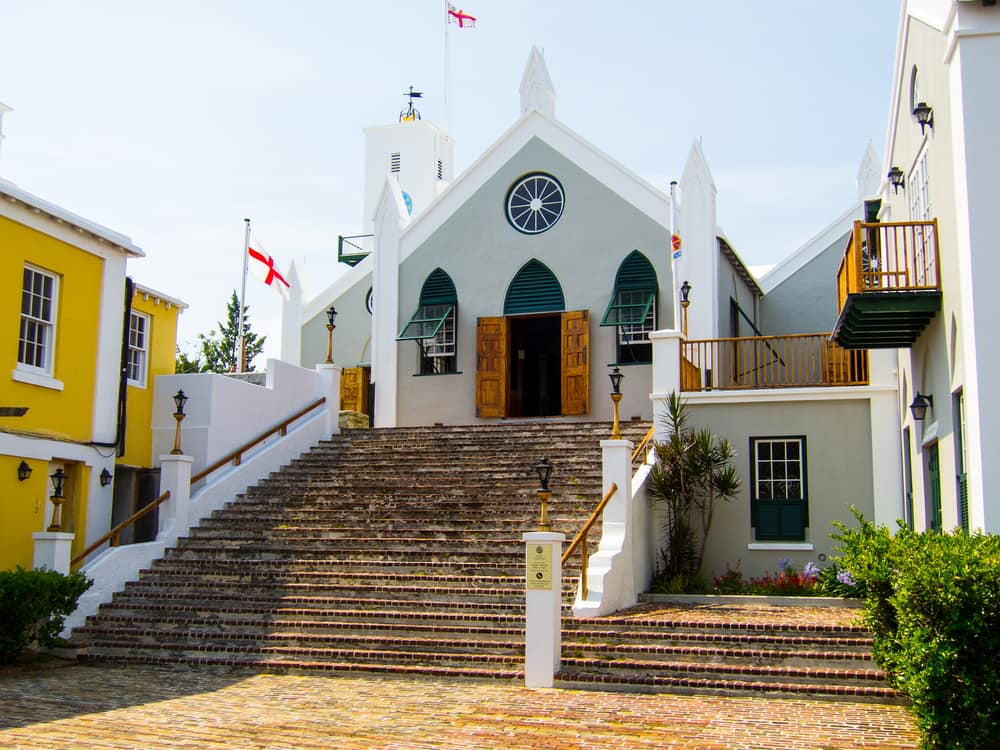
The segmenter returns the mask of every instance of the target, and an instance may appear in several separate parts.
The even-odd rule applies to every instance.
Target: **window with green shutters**
[[[957,505],[959,525],[967,533],[970,527],[969,518],[968,485],[966,468],[965,425],[965,411],[963,391],[959,390],[953,395],[953,413],[956,459]]]
[[[647,258],[637,250],[633,250],[622,263],[616,276],[614,289],[601,321],[600,326],[617,326],[616,359],[617,364],[648,363],[652,362],[652,348],[648,338],[649,333],[656,330],[656,299],[658,284],[654,268]]]
[[[808,524],[808,501],[806,459],[806,436],[750,437],[750,463],[751,523],[754,528],[756,541],[804,541]]]
[[[456,340],[457,296],[454,284],[448,274],[438,267],[429,275],[422,288],[418,307],[397,337],[397,341],[416,340],[419,350],[419,373],[425,375],[457,373]]]
[[[504,315],[547,312],[561,312],[565,310],[565,298],[558,280],[549,268],[537,260],[531,259],[521,267],[510,284],[505,297]]]

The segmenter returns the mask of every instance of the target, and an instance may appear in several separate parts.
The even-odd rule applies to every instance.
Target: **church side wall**
[[[338,313],[333,338],[333,362],[342,367],[352,367],[370,363],[371,316],[366,307],[367,293],[372,284],[370,274],[365,276],[333,301]],[[325,361],[327,348],[327,315],[324,309],[302,325],[300,364],[307,369]]]

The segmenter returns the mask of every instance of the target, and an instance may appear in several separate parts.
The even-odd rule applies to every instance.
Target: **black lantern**
[[[915,421],[923,421],[926,417],[926,413],[928,408],[933,406],[933,397],[930,395],[924,395],[917,392],[910,406],[911,412]]]
[[[609,378],[611,382],[612,389],[612,393],[617,394],[621,394],[621,382],[624,376],[620,371],[620,367],[615,366],[613,370],[609,375]]]
[[[59,467],[54,474],[50,476],[53,488],[53,498],[63,498],[63,491],[66,475],[62,467]]]
[[[337,315],[338,314],[334,306],[331,306],[326,312],[328,320],[330,326],[334,326]]]
[[[545,491],[549,491],[549,482],[553,467],[547,458],[542,458],[540,462],[535,466],[535,470],[538,476],[540,484],[540,490]]]
[[[99,477],[100,485],[103,487],[109,486],[112,480],[112,475],[107,468],[103,468],[101,473]]]
[[[175,415],[184,415],[184,406],[189,399],[184,393],[182,389],[178,391],[173,398],[175,402],[176,410]]]
[[[891,184],[894,189],[894,193],[898,193],[899,188],[904,187],[904,173],[899,167],[893,166],[888,172],[887,176]]]
[[[692,287],[686,279],[680,287],[681,303],[685,304],[689,303],[689,295]]]
[[[30,478],[32,471],[31,467],[25,462],[27,461],[22,460],[19,465],[17,471],[18,480],[22,482]]]
[[[919,102],[913,109],[913,114],[916,118],[921,128],[922,136],[925,131],[925,127],[929,126],[933,128],[933,109],[925,102]]]

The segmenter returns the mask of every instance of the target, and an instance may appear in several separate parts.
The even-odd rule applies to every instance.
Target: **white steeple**
[[[537,47],[533,46],[523,75],[519,90],[521,101],[521,115],[525,114],[531,110],[536,109],[554,118],[555,112],[556,94],[542,53]]]

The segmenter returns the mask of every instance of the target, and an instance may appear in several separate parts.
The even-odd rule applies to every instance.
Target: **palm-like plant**
[[[687,426],[687,408],[676,393],[671,393],[667,400],[667,409],[661,418],[667,433],[667,440],[653,444],[658,460],[650,475],[650,489],[654,499],[664,502],[666,510],[666,541],[662,556],[663,569],[659,573],[667,580],[680,576],[692,577],[698,574],[704,561],[706,542],[712,526],[717,501],[731,501],[740,489],[740,478],[731,462],[736,455],[730,441],[715,436],[708,429],[696,431]]]

